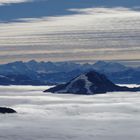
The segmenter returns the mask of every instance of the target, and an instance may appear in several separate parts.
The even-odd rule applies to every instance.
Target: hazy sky
[[[116,3],[115,0],[56,0],[0,0],[0,63],[11,62],[11,61],[22,60],[24,61],[34,59],[38,60],[51,61],[81,60],[139,60],[140,58],[140,13],[139,8],[140,4],[139,0],[118,0]]]

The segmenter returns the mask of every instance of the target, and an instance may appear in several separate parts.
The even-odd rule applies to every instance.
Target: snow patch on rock
[[[92,94],[92,90],[91,92],[90,88],[92,85],[92,84],[88,79],[88,77],[83,74],[81,75],[80,76],[76,78],[72,81],[70,83],[65,89],[66,90],[60,90],[59,93],[64,93],[68,91],[70,89],[72,89],[73,85],[77,80],[81,80],[85,81],[85,88],[87,91],[87,93]],[[76,90],[76,89],[75,88],[75,90]]]

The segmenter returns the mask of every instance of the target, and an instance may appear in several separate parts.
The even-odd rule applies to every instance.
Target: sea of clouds
[[[0,86],[0,106],[5,106],[10,107],[14,109],[19,113],[15,114],[0,114],[0,121],[1,119],[0,128],[0,139],[5,140],[28,140],[26,139],[35,140],[86,140],[84,139],[91,140],[110,140],[126,139],[129,140],[138,140],[140,137],[140,105],[139,101],[140,99],[139,92],[117,92],[99,95],[88,96],[78,95],[71,95],[44,93],[42,91],[49,87],[45,86],[41,86],[37,87],[33,86]]]

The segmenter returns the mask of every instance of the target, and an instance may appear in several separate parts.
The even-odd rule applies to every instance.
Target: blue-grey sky
[[[0,0],[0,63],[4,63],[8,62],[21,60],[25,61],[33,59],[38,60],[51,61],[88,60],[140,60],[140,10],[139,12],[140,0]]]

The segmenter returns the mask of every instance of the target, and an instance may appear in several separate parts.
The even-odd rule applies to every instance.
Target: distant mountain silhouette
[[[94,64],[90,64],[86,63],[87,64],[81,64],[70,62],[38,62],[34,60],[30,60],[32,61],[26,62],[18,61],[16,62],[5,64],[0,65],[0,85],[51,85],[65,83],[69,81],[78,75],[83,74],[81,73],[87,72],[92,70],[96,70],[96,71],[106,75],[112,82],[119,84],[140,84],[140,79],[139,77],[140,73],[140,69],[139,67],[135,68],[128,67],[123,65],[119,63],[113,62],[98,61]]]
[[[113,83],[109,80],[108,80],[106,76],[102,74],[98,74],[100,73],[94,71],[90,71],[75,78],[69,82],[65,84],[61,84],[47,90],[44,92],[60,93],[64,93],[81,94],[91,95],[94,94],[100,94],[108,92],[119,91],[131,91],[135,92],[136,91],[140,91],[140,87],[138,88],[131,88],[118,86]]]
[[[93,66],[95,70],[104,72],[108,73],[106,72],[112,72],[110,73],[115,72],[119,72],[124,71],[129,69],[125,66],[119,63],[115,62],[109,62],[101,61],[97,61]]]

